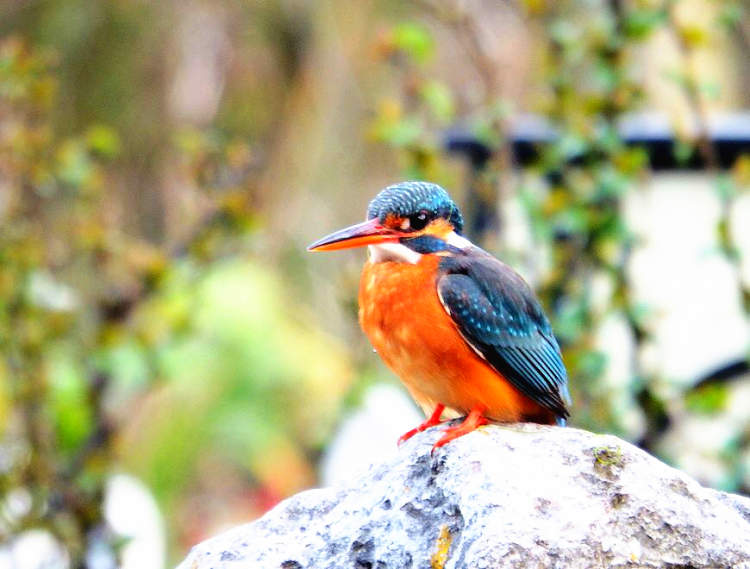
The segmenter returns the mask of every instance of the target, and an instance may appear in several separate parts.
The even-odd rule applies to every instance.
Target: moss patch
[[[611,480],[617,478],[620,471],[624,464],[622,450],[619,446],[612,445],[604,447],[596,447],[591,450],[594,457],[594,470],[599,474]]]

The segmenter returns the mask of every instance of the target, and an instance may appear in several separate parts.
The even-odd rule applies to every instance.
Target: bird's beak
[[[376,218],[345,228],[330,234],[316,241],[307,247],[308,251],[331,251],[352,248],[381,243],[393,243],[398,242],[403,235],[402,233],[383,226],[377,218]]]

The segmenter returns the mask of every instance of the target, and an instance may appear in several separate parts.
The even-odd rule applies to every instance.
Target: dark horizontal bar
[[[656,112],[626,115],[618,124],[618,133],[626,145],[644,148],[649,155],[651,169],[656,170],[697,170],[706,168],[706,162],[696,146],[686,159],[680,159],[678,149],[680,142],[666,117]],[[742,154],[750,154],[750,110],[711,116],[707,130],[719,167],[723,169],[730,168]],[[511,133],[513,160],[516,165],[527,166],[538,161],[543,147],[557,139],[559,132],[543,118],[535,115],[521,115],[512,122]],[[482,168],[492,154],[491,148],[468,130],[457,128],[446,133],[445,147],[448,152],[461,154],[467,157],[475,168]],[[571,156],[571,162],[579,162],[583,156]]]

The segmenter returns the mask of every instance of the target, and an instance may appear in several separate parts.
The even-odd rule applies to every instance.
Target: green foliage
[[[150,242],[113,223],[112,194],[123,146],[117,131],[100,123],[83,129],[80,135],[60,136],[53,121],[57,90],[52,62],[17,39],[0,42],[0,111],[5,121],[0,133],[0,176],[5,184],[0,241],[0,346],[0,453],[12,463],[0,475],[2,492],[22,490],[32,496],[29,511],[0,519],[0,540],[5,541],[28,528],[45,528],[64,543],[75,565],[82,564],[88,547],[103,547],[116,556],[121,541],[104,526],[102,503],[107,477],[124,466],[147,481],[166,512],[180,508],[197,484],[213,484],[199,475],[207,465],[246,472],[255,485],[275,500],[313,482],[308,455],[317,452],[327,435],[352,376],[344,351],[300,316],[298,304],[285,294],[275,271],[251,259],[237,260],[257,228],[245,182],[252,156],[248,143],[209,129],[175,128],[174,163],[208,203],[206,214],[184,222],[186,239],[175,245]],[[274,468],[287,468],[288,474],[280,477]],[[174,519],[173,534],[184,531]],[[180,523],[194,523],[189,514]]]
[[[414,60],[415,64],[425,64],[434,55],[434,42],[432,36],[424,26],[416,22],[404,23],[396,24],[392,29],[387,41],[392,50]]]
[[[708,415],[720,413],[727,405],[729,393],[726,385],[720,384],[709,384],[686,393],[685,402],[687,409],[693,412]]]
[[[59,354],[50,354],[49,396],[51,413],[58,445],[64,453],[69,454],[81,447],[94,428],[94,420],[93,413],[88,400],[88,387],[85,380],[85,374],[75,367],[75,362],[61,349]]]
[[[28,460],[16,459],[0,477],[0,487],[7,489],[22,487],[32,495],[29,510],[0,524],[0,536],[6,539],[20,528],[46,526],[53,534],[67,537],[71,555],[83,555],[86,532],[100,523],[101,513],[96,504],[101,488],[103,473],[99,464],[88,461],[108,455],[108,448],[90,448],[89,441],[100,434],[98,410],[92,399],[92,386],[79,376],[79,366],[68,354],[89,345],[93,338],[88,322],[96,315],[88,301],[91,291],[69,285],[70,270],[95,269],[89,235],[94,205],[99,198],[103,176],[102,165],[83,138],[57,139],[47,118],[54,103],[55,82],[48,70],[48,58],[28,50],[20,40],[10,39],[0,42],[0,66],[4,88],[0,98],[0,112],[5,118],[5,127],[0,138],[0,167],[5,179],[5,204],[0,249],[3,311],[0,317],[0,343],[4,348],[3,393],[9,398],[8,415],[4,415],[5,441],[21,446]],[[62,501],[64,506],[49,514],[49,500]],[[69,515],[72,510],[81,513],[76,517]]]
[[[146,413],[139,419],[142,423],[125,453],[127,463],[147,480],[165,506],[172,507],[187,485],[195,484],[197,462],[224,461],[245,468],[256,478],[270,484],[279,482],[265,479],[263,465],[256,462],[279,446],[297,447],[300,451],[319,448],[332,425],[340,401],[349,383],[351,375],[342,349],[295,320],[289,299],[280,293],[282,288],[271,273],[251,262],[225,262],[208,271],[195,283],[178,279],[169,285],[169,305],[179,296],[187,317],[186,332],[160,345],[156,355],[159,374],[164,384],[159,393],[161,414]],[[137,317],[145,324],[155,321],[152,311],[161,309],[162,299],[157,295]]]
[[[666,23],[667,15],[663,9],[648,7],[636,8],[628,11],[623,20],[623,31],[628,38],[639,40],[647,39],[651,34]]]
[[[420,91],[420,96],[424,101],[433,116],[438,120],[446,124],[453,119],[455,111],[455,105],[452,93],[445,84],[438,81],[433,80],[425,82]]]

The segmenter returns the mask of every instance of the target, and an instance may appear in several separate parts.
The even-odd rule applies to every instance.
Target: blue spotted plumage
[[[382,190],[369,204],[367,214],[368,219],[378,218],[384,224],[388,215],[396,215],[407,218],[423,210],[430,213],[434,217],[443,217],[449,221],[458,235],[463,231],[463,217],[458,208],[444,189],[436,184],[419,181],[407,181],[389,186]]]
[[[532,291],[520,276],[496,259],[477,247],[473,247],[468,251],[445,257],[440,264],[440,275],[437,283],[440,299],[466,341],[493,367],[525,395],[554,413],[562,423],[569,415],[567,408],[569,401],[566,371],[551,327]]]

